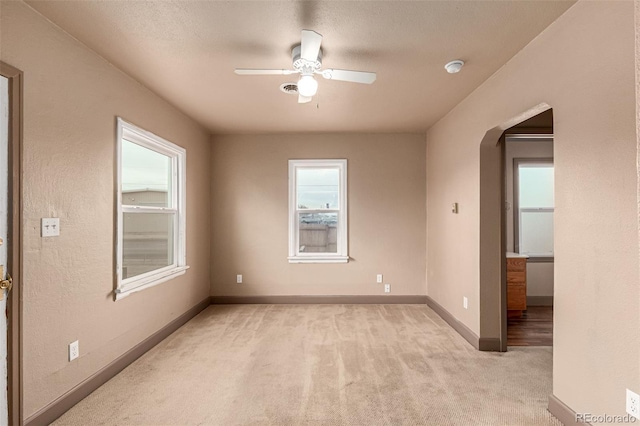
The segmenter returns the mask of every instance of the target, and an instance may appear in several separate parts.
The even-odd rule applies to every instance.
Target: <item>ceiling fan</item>
[[[372,72],[331,69],[321,69],[322,61],[322,52],[321,47],[322,35],[314,31],[308,30],[302,30],[301,40],[301,44],[296,46],[292,50],[293,70],[283,69],[252,69],[236,68],[235,73],[239,75],[285,75],[300,74],[301,76],[297,84],[299,97],[298,98],[298,103],[306,103],[311,101],[312,97],[317,93],[318,83],[314,78],[314,74],[320,74],[326,79],[368,84],[373,83],[376,79],[376,73]]]

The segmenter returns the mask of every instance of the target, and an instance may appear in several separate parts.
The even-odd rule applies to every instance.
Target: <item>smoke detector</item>
[[[289,82],[290,83],[284,83],[279,87],[281,91],[287,94],[298,95],[298,88],[297,83],[293,83]]]
[[[452,74],[457,73],[460,71],[464,64],[464,61],[460,60],[455,60],[446,64],[444,67],[448,73]]]

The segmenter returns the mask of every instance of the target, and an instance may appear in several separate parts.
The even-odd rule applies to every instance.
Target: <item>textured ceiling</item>
[[[337,1],[333,2],[209,1],[26,1],[35,9],[124,71],[216,133],[315,132],[423,132],[469,94],[572,5],[573,1]],[[238,76],[233,73],[234,68],[291,68],[290,48],[299,42],[301,29],[311,29],[323,34],[323,67],[372,71],[377,72],[377,80],[371,86],[319,79],[318,95],[312,103],[299,105],[295,96],[284,94],[277,89],[281,83],[296,80],[295,76]],[[458,57],[467,63],[460,73],[451,75],[444,70],[444,64]]]

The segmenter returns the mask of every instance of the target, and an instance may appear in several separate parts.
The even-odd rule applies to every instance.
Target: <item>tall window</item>
[[[183,273],[187,268],[185,261],[185,179],[186,151],[180,147],[118,118],[118,202],[117,277],[116,300],[134,292],[158,284]]]
[[[289,263],[336,263],[348,261],[347,240],[347,160],[289,160]]]
[[[514,187],[516,191],[515,198],[517,202],[516,219],[516,251],[528,255],[532,258],[552,258],[554,254],[553,242],[554,224],[554,168],[552,159],[535,160],[521,159],[514,159],[516,184]]]

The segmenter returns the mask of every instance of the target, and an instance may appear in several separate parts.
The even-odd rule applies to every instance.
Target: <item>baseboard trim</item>
[[[501,351],[500,339],[496,338],[482,338],[478,336],[464,324],[456,318],[443,307],[429,296],[427,296],[427,305],[433,310],[446,322],[476,349],[480,351]]]
[[[427,296],[419,295],[357,295],[313,296],[284,295],[280,296],[211,296],[211,304],[427,304]]]
[[[553,306],[554,298],[553,296],[527,296],[526,299],[527,303],[527,306]]]
[[[99,387],[116,375],[133,362],[182,326],[211,304],[209,296],[196,305],[135,346],[103,368],[48,405],[25,420],[25,426],[35,426],[48,425],[58,418],[67,411]]]
[[[576,412],[574,411],[560,400],[553,394],[549,396],[548,407],[548,411],[561,422],[564,426],[590,425],[590,423],[577,421]]]
[[[468,327],[458,320],[443,307],[429,296],[427,296],[427,305],[434,311],[457,332],[475,348],[479,350],[479,337],[471,330]]]

